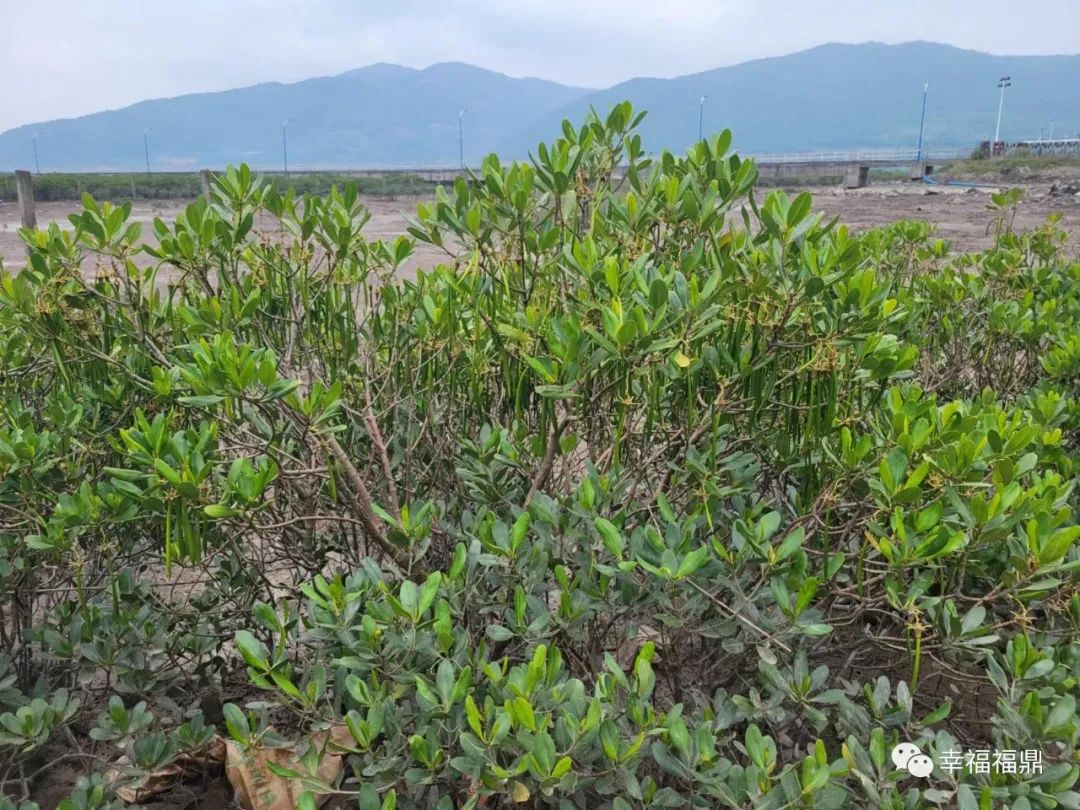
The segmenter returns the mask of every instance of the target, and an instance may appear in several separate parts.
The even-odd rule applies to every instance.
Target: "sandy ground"
[[[986,209],[991,189],[972,189],[890,181],[851,191],[820,187],[808,189],[815,197],[814,208],[830,216],[839,216],[841,222],[858,231],[903,219],[927,220],[935,225],[939,236],[950,241],[954,251],[973,251],[989,246],[991,239],[987,229],[993,215]],[[1022,230],[1044,223],[1049,214],[1056,212],[1062,215],[1061,227],[1071,234],[1070,249],[1076,256],[1080,240],[1080,197],[1050,197],[1049,182],[1027,183],[1025,200],[1019,206],[1015,226]],[[405,216],[415,211],[416,199],[395,199],[370,198],[365,201],[373,216],[365,228],[369,238],[391,238],[405,232]],[[16,232],[19,226],[19,211],[16,202],[0,203],[0,258],[6,268],[15,269],[24,263],[24,250]],[[183,209],[183,202],[135,203],[131,219],[144,222],[143,238],[153,239],[152,221],[157,215],[169,221]],[[44,203],[38,205],[39,228],[53,221],[70,230],[67,216],[79,207],[74,203]],[[419,267],[430,266],[448,258],[444,252],[420,244],[402,272],[410,275]],[[260,218],[256,228],[268,232],[275,230],[276,225],[271,217]]]
[[[415,214],[417,198],[371,198],[363,200],[372,216],[363,230],[369,239],[391,239],[406,232],[406,216]],[[25,263],[25,248],[17,232],[21,224],[19,207],[14,201],[0,202],[0,259],[6,269],[14,269]],[[134,203],[129,221],[142,222],[142,240],[157,244],[152,226],[153,220],[159,217],[170,223],[184,210],[187,201],[152,201]],[[74,230],[68,219],[69,215],[81,209],[81,205],[74,202],[37,203],[36,208],[38,227],[43,228],[54,222],[64,229]],[[427,245],[416,245],[412,256],[402,268],[403,273],[413,274],[418,267],[427,267],[449,259],[445,252]],[[256,220],[255,230],[271,234],[278,230],[278,223],[265,213]],[[153,260],[147,255],[147,263]]]
[[[902,182],[878,185],[856,190],[824,189],[811,190],[815,197],[814,208],[838,219],[853,230],[859,231],[904,219],[928,221],[936,226],[937,235],[949,241],[954,252],[976,251],[991,246],[993,239],[988,229],[995,214],[986,208],[995,189],[971,188]],[[1014,225],[1017,230],[1025,230],[1044,224],[1051,213],[1059,213],[1063,217],[1058,227],[1070,233],[1069,248],[1072,255],[1080,255],[1080,197],[1049,195],[1050,182],[1024,185],[1025,197],[1018,207]]]

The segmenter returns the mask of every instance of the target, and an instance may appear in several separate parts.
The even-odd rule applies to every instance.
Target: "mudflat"
[[[965,252],[983,249],[992,245],[992,235],[988,228],[993,215],[987,208],[994,187],[969,187],[902,182],[877,183],[855,191],[824,187],[786,189],[788,194],[806,190],[814,195],[814,209],[830,217],[836,216],[851,229],[861,231],[900,220],[925,220],[934,225],[938,236],[949,241],[954,251]],[[1024,189],[1025,195],[1017,209],[1014,228],[1027,229],[1043,224],[1052,213],[1061,214],[1060,226],[1071,234],[1080,233],[1080,198],[1072,194],[1051,194],[1051,181],[1003,184],[1000,188],[1016,185]],[[391,239],[406,232],[406,217],[413,213],[419,198],[364,197],[364,203],[372,214],[364,230],[370,239]],[[0,202],[0,260],[8,270],[21,266],[25,260],[24,248],[17,232],[20,226],[19,206],[15,201]],[[149,201],[133,203],[131,219],[143,223],[143,239],[153,240],[152,220],[156,217],[171,221],[182,212],[188,201]],[[81,208],[77,202],[51,202],[37,204],[38,225],[43,228],[54,222],[65,228],[72,229],[68,216]],[[427,245],[417,245],[413,254],[401,269],[403,274],[411,275],[419,268],[432,266],[451,258],[447,253]],[[263,215],[256,224],[257,230],[272,236],[278,225],[273,219]]]

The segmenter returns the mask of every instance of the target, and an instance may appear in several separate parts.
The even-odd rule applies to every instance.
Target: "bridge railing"
[[[895,149],[886,149],[843,151],[826,151],[791,153],[746,154],[741,156],[754,159],[759,164],[845,163],[870,162],[894,162],[898,163],[922,161],[949,160],[967,157],[971,150],[953,149],[919,150],[915,148]]]

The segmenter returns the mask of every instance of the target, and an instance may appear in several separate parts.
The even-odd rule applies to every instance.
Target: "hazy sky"
[[[1080,0],[1043,0],[1035,5],[1011,0],[528,0],[462,0],[367,2],[360,0],[93,0],[0,0],[0,131],[21,124],[118,107],[147,98],[236,87],[263,81],[293,81],[384,61],[419,67],[442,61],[463,61],[517,76],[535,76],[600,88],[637,75],[672,76],[798,50],[826,42],[933,40],[1000,54],[1080,53]]]

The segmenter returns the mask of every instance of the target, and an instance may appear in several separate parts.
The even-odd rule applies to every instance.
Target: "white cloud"
[[[531,75],[597,88],[639,75],[671,76],[792,51],[831,41],[944,39],[955,45],[998,53],[1074,53],[1080,51],[1080,4],[1075,0],[1044,0],[1036,13],[1017,13],[1015,0],[585,0],[531,0],[520,3],[480,0],[362,2],[355,0],[189,0],[185,4],[123,0],[41,0],[24,3],[6,0],[0,37],[0,130],[32,121],[83,114],[148,98],[235,87],[262,81],[292,81],[383,61],[422,67],[438,61],[463,61],[515,75]]]

